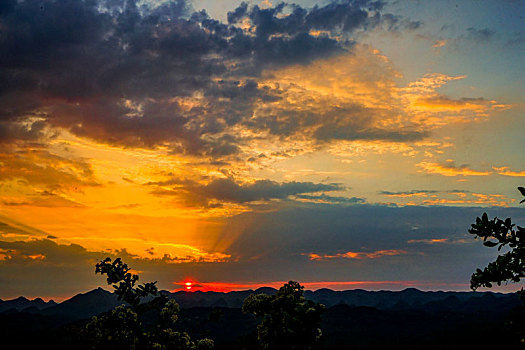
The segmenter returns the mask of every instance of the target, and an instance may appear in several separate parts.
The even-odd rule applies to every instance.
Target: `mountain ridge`
[[[347,305],[353,307],[373,307],[381,310],[426,308],[443,310],[461,307],[471,309],[475,306],[484,309],[486,304],[516,304],[520,301],[515,293],[434,291],[422,291],[415,288],[409,288],[399,291],[370,291],[359,289],[339,291],[324,288],[314,291],[308,290],[304,292],[304,298],[323,304],[327,307],[332,307],[338,305]],[[59,303],[53,301],[45,302],[40,298],[30,300],[24,297],[0,301],[0,312],[19,312],[23,311],[45,315],[55,315],[75,319],[87,318],[110,310],[119,305],[124,304],[112,293],[100,287],[87,292],[78,294]],[[263,287],[255,290],[232,291],[226,292],[198,291],[194,292],[180,291],[170,292],[165,290],[160,292],[170,299],[174,299],[182,308],[211,307],[241,308],[245,298],[252,294],[275,294],[277,290],[270,287]]]

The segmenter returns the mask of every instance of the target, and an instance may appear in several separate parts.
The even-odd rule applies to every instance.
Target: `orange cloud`
[[[8,249],[0,248],[0,261],[24,260],[33,261],[41,261],[46,259],[46,255],[38,253],[33,253],[33,254],[25,252],[21,250],[15,249]],[[4,242],[0,242],[0,244]]]
[[[438,239],[418,239],[408,240],[407,243],[412,244],[416,243],[431,244],[462,244],[471,243],[473,242],[463,239],[454,239],[454,240],[446,238],[442,238]]]
[[[445,164],[433,163],[424,161],[417,164],[418,167],[422,168],[421,172],[431,173],[438,174],[445,176],[487,176],[493,173],[489,171],[477,171],[469,168],[468,165],[464,165],[456,166],[454,162],[449,159]]]
[[[449,242],[449,239],[447,238],[443,238],[441,239],[417,239],[409,240],[406,242],[410,244],[417,243],[423,243],[430,244],[441,243],[445,243]]]
[[[309,259],[312,260],[318,261],[332,259],[374,259],[379,258],[385,256],[393,256],[406,254],[409,252],[402,250],[392,249],[394,250],[380,250],[372,252],[355,252],[349,251],[345,253],[340,253],[332,255],[325,254],[321,255],[314,253],[308,254]]]
[[[447,40],[436,40],[432,46],[432,47],[437,48],[443,47],[447,44]]]
[[[418,98],[412,103],[412,106],[420,110],[425,110],[439,112],[452,112],[454,111],[459,112],[467,110],[471,111],[484,112],[489,104],[496,102],[494,101],[487,101],[481,98],[469,99],[453,99],[449,97],[441,95],[433,95],[435,96],[430,96]]]
[[[36,185],[41,186],[47,189],[76,190],[80,187],[98,185],[95,180],[93,172],[90,165],[86,162],[82,160],[74,160],[58,156],[42,149],[27,149],[14,152],[0,153],[0,182],[13,181],[19,180],[32,186]]]
[[[35,260],[43,260],[47,257],[45,255],[41,254],[34,254],[26,256],[30,259]]]
[[[506,196],[498,194],[489,194],[471,193],[470,198],[462,197],[458,195],[461,199],[457,199],[439,198],[424,200],[421,204],[426,205],[465,205],[471,204],[496,206],[505,207],[509,206],[515,200],[506,198]]]
[[[508,167],[504,166],[502,167],[493,167],[494,170],[500,175],[515,177],[525,177],[525,171],[513,171]]]
[[[426,75],[420,79],[410,83],[405,87],[401,87],[397,89],[398,97],[403,103],[405,112],[410,115],[413,123],[420,124],[424,124],[428,127],[434,128],[454,123],[475,121],[481,117],[487,117],[490,112],[509,108],[509,105],[504,105],[493,100],[489,100],[482,97],[466,97],[454,98],[440,94],[436,90],[450,82],[458,80],[465,79],[465,75],[457,76],[453,76],[437,73],[432,73]]]
[[[466,192],[456,190],[452,191],[419,191],[393,192],[381,191],[379,194],[397,198],[401,200],[408,198],[412,201],[402,203],[405,205],[424,205],[428,206],[433,205],[480,205],[501,206],[506,207],[513,203],[515,199],[508,199],[505,195],[497,194],[488,194],[474,193],[467,191]]]
[[[231,255],[227,253],[208,251],[186,244],[179,244],[168,242],[160,242],[149,239],[126,238],[92,237],[69,237],[66,241],[76,242],[95,251],[100,251],[104,250],[118,254],[125,254],[135,259],[172,264],[214,262],[226,262],[231,260]]]

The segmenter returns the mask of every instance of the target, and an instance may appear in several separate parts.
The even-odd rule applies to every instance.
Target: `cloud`
[[[422,28],[425,24],[421,21],[414,21],[403,17],[390,14],[384,14],[381,19],[382,19],[382,23],[383,27],[386,27],[386,30],[391,32],[406,31],[413,31]]]
[[[4,216],[0,215],[0,237],[5,239],[7,237],[46,237],[47,233],[43,231],[33,227],[24,224],[17,221]]]
[[[320,261],[330,259],[376,259],[387,256],[394,256],[398,255],[407,254],[408,252],[404,250],[397,250],[394,249],[390,250],[382,250],[370,252],[353,252],[351,251],[343,253],[339,253],[330,255],[327,254],[321,255],[314,253],[309,253],[308,256],[309,260]]]
[[[415,239],[409,240],[406,242],[410,244],[417,243],[432,244],[445,243],[449,242],[449,239],[447,238],[437,238],[435,239]]]
[[[279,211],[259,213],[244,213],[228,219],[229,224],[224,227],[224,239],[236,238],[227,250],[238,262],[238,269],[234,270],[239,279],[248,277],[250,271],[258,271],[259,278],[271,280],[284,279],[295,274],[299,280],[320,276],[327,280],[334,278],[341,280],[359,280],[372,273],[375,278],[389,280],[443,279],[449,281],[468,281],[476,266],[481,266],[491,259],[493,252],[487,250],[467,233],[470,224],[486,210],[490,216],[511,217],[518,222],[524,220],[523,212],[516,208],[494,208],[426,207],[418,206],[394,207],[371,205],[342,205],[307,204],[285,208]],[[444,240],[455,244],[423,244],[431,240]],[[311,252],[317,259],[310,259]],[[459,244],[465,241],[473,244]]]
[[[55,208],[72,207],[81,208],[86,206],[71,199],[66,198],[62,195],[54,193],[47,191],[38,191],[31,195],[27,195],[22,198],[16,197],[11,199],[7,196],[0,202],[6,206],[27,206],[36,207]]]
[[[43,139],[47,136],[45,131],[46,127],[45,121],[36,119],[24,122],[4,122],[0,121],[0,144],[7,145],[18,142],[35,142]],[[27,101],[17,101],[17,103],[27,103]]]
[[[270,103],[259,104],[254,116],[245,122],[247,128],[281,139],[302,139],[306,137],[319,144],[331,143],[340,141],[375,140],[398,142],[412,142],[421,140],[429,135],[429,126],[411,122],[412,116],[406,110],[406,106],[399,95],[396,80],[399,74],[395,71],[389,61],[378,51],[363,45],[354,45],[354,54],[344,54],[324,59],[320,59],[307,66],[298,65],[264,72],[260,85],[280,87],[280,99]]]
[[[60,245],[51,240],[45,239],[35,239],[24,241],[14,241],[8,242],[4,241],[0,241],[0,247],[4,252],[4,264],[16,264],[20,263],[25,264],[37,263],[44,260],[47,264],[70,264],[86,258],[86,256],[92,256],[85,249],[79,245],[74,244],[66,245]],[[101,252],[93,255],[101,256]]]
[[[437,48],[438,48],[446,46],[447,42],[448,41],[443,39],[441,40],[436,40],[432,46],[432,47]]]
[[[374,1],[344,1],[308,9],[295,5],[280,4],[271,8],[251,7],[244,3],[228,14],[228,24],[209,17],[205,12],[191,13],[185,1],[171,1],[158,6],[140,5],[134,1],[36,1],[12,2],[0,14],[0,22],[5,31],[0,46],[0,137],[4,142],[40,139],[44,128],[66,130],[76,135],[115,145],[152,148],[168,145],[177,153],[223,156],[239,152],[236,138],[223,132],[241,119],[251,116],[256,102],[279,99],[278,94],[260,87],[254,80],[265,69],[297,64],[306,64],[314,60],[350,50],[353,42],[350,38],[355,31],[368,29],[380,22],[382,6]],[[310,34],[317,30],[326,31],[321,35]]]
[[[487,28],[479,29],[471,27],[470,26],[467,30],[466,39],[471,40],[478,43],[489,42],[487,41],[491,40],[495,33],[495,31],[491,29]]]
[[[460,198],[438,198],[426,199],[421,202],[421,204],[426,205],[472,205],[497,206],[506,207],[512,204],[516,199],[508,199],[505,195],[497,194],[493,194],[471,193],[467,196],[467,194],[460,192],[456,193],[452,193]]]
[[[123,250],[90,251],[78,244],[58,243],[52,240],[44,238],[33,238],[25,240],[6,240],[0,236],[0,282],[2,282],[2,296],[14,296],[23,294],[29,296],[55,297],[60,296],[70,297],[77,293],[86,291],[100,285],[105,285],[105,278],[96,276],[94,272],[94,265],[106,257],[121,258],[137,271],[141,271],[141,282],[150,280],[151,272],[157,270],[162,271],[172,276],[161,281],[161,288],[169,288],[171,279],[175,276],[182,276],[185,270],[192,266],[207,265],[213,262],[219,265],[230,260],[230,255],[219,253],[208,253],[192,247],[186,247],[186,254],[176,255],[165,254],[161,256],[140,257]]]
[[[447,190],[443,191],[431,190],[414,190],[410,191],[402,191],[396,192],[380,191],[377,193],[398,199],[397,204],[410,205],[459,205],[463,206],[470,205],[497,206],[508,207],[516,200],[500,194],[485,194],[462,190]]]
[[[266,201],[274,199],[285,199],[291,196],[300,195],[304,193],[309,193],[331,191],[340,191],[345,188],[339,184],[323,184],[308,182],[289,182],[279,183],[269,180],[259,180],[249,183],[239,183],[230,178],[223,178],[219,179],[215,179],[206,184],[201,184],[191,180],[184,180],[172,179],[167,181],[152,183],[147,183],[149,185],[169,188],[156,190],[152,193],[159,195],[169,195],[182,196],[187,204],[201,206],[219,205],[224,202],[229,203],[245,204],[258,201]]]
[[[377,193],[390,197],[406,198],[409,197],[425,197],[429,195],[430,194],[434,194],[439,192],[440,191],[430,190],[414,190],[410,191],[400,191],[396,192],[384,191],[380,191]]]
[[[430,128],[420,123],[410,123],[410,115],[396,107],[388,107],[392,96],[392,80],[396,75],[378,52],[347,62],[336,59],[364,53],[356,40],[358,34],[379,27],[389,31],[415,30],[422,24],[385,12],[382,1],[338,1],[310,8],[282,3],[270,8],[242,4],[228,14],[228,22],[216,20],[203,11],[192,13],[186,1],[173,1],[156,6],[129,1],[39,1],[16,2],[0,15],[0,21],[7,31],[0,47],[0,78],[0,140],[6,143],[44,140],[66,133],[112,145],[139,148],[168,148],[171,153],[202,157],[215,160],[249,158],[250,143],[266,134],[271,138],[303,139],[307,137],[318,144],[347,140],[384,140],[394,142],[412,142],[428,137]],[[285,69],[293,67],[308,68],[317,63],[324,66],[321,70],[335,77],[348,62],[356,64],[347,75],[346,88],[352,89],[352,77],[363,83],[352,98],[341,96],[332,100],[301,84],[287,84],[279,78]],[[385,90],[380,105],[362,97],[370,95],[372,89]],[[300,71],[306,79],[312,71]],[[403,115],[403,122],[394,122],[399,115]]]
[[[40,235],[35,236],[0,237],[0,281],[2,285],[2,296],[16,297],[21,294],[28,296],[67,297],[105,284],[104,276],[94,275],[94,263],[107,256],[123,258],[133,269],[141,271],[141,282],[157,280],[160,288],[172,289],[174,281],[182,281],[189,277],[197,283],[216,281],[241,284],[253,282],[253,272],[257,271],[257,282],[272,281],[285,281],[291,278],[304,282],[318,281],[319,276],[328,281],[368,281],[372,275],[376,281],[414,281],[414,286],[422,287],[421,281],[432,282],[467,283],[474,269],[492,260],[497,252],[486,248],[466,232],[468,228],[485,210],[489,216],[512,217],[517,223],[525,221],[523,209],[515,208],[400,207],[369,205],[333,205],[306,203],[297,203],[277,211],[255,212],[241,214],[224,219],[225,225],[221,228],[222,238],[216,246],[222,246],[222,240],[230,242],[220,255],[213,255],[219,251],[194,251],[189,247],[185,249],[193,259],[187,259],[185,254],[176,254],[166,258],[156,253],[160,246],[155,246],[152,254],[136,255],[124,250],[88,250],[82,245],[60,242],[60,238],[52,240]],[[310,252],[326,258],[310,260]],[[210,258],[216,258],[219,263],[212,263]]]
[[[513,171],[508,167],[502,166],[504,167],[493,167],[494,171],[500,175],[515,177],[525,177],[525,171]]]
[[[343,203],[352,204],[361,204],[366,202],[365,198],[353,197],[344,197],[330,196],[325,194],[317,195],[309,195],[299,194],[301,195],[296,195],[296,199],[297,198],[304,201],[318,203],[334,203],[345,204]]]
[[[85,186],[98,186],[92,169],[89,163],[81,159],[74,160],[62,157],[39,148],[31,149],[11,151],[0,153],[0,183],[11,181],[18,181],[42,188],[41,194],[45,196],[53,195],[49,192],[76,190]]]
[[[488,176],[493,173],[490,171],[479,171],[469,168],[468,164],[465,164],[457,166],[453,160],[447,160],[444,164],[428,162],[423,161],[417,164],[418,167],[422,168],[422,172],[441,175],[446,176]]]
[[[448,238],[436,238],[434,239],[416,239],[408,240],[407,243],[410,244],[460,244],[475,243],[464,239],[462,239],[452,240]]]
[[[159,281],[161,288],[171,288],[172,278],[182,278],[189,269],[204,265],[208,265],[212,262],[217,263],[223,263],[229,260],[229,255],[217,253],[207,253],[191,247],[186,248],[187,255],[180,255],[174,256],[166,254],[159,257],[155,254],[148,257],[140,257],[123,250],[91,251],[80,245],[67,243],[57,243],[50,239],[35,237],[30,237],[20,234],[16,237],[0,236],[0,281],[2,285],[2,298],[9,298],[21,295],[60,298],[68,298],[80,292],[85,292],[98,286],[106,285],[104,277],[95,275],[94,264],[108,256],[112,258],[120,257],[136,271],[140,272],[141,281],[159,280],[155,272],[162,271],[163,279]]]
[[[488,105],[496,101],[487,101],[483,98],[469,98],[453,99],[449,97],[442,95],[435,95],[419,98],[413,102],[413,107],[420,109],[427,109],[437,111],[462,111],[466,110],[475,111],[482,111],[486,109]]]

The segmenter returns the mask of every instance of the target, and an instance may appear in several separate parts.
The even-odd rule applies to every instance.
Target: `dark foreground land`
[[[339,292],[324,289],[313,292],[304,292],[307,298],[324,304],[327,308],[323,315],[321,327],[323,334],[322,349],[421,349],[470,348],[485,349],[521,345],[508,326],[509,313],[521,303],[516,294],[440,292],[424,292],[411,288],[400,292],[370,292],[359,290]],[[120,304],[114,295],[102,289],[98,289],[78,295],[59,304],[21,298],[9,301],[0,301],[0,335],[3,349],[35,349],[39,348],[60,349],[84,349],[88,347],[79,332],[91,316],[106,312]],[[241,306],[247,296],[254,293],[276,293],[272,288],[262,288],[256,291],[232,292],[228,293],[202,292],[187,293],[181,292],[166,294],[178,302],[182,308],[177,326],[195,338],[208,337],[214,340],[217,349],[256,349],[256,326],[259,322],[254,316],[242,313]]]

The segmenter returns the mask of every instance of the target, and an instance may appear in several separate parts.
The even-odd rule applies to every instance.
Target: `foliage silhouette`
[[[321,331],[319,327],[321,319],[321,315],[325,308],[322,304],[317,303],[305,299],[303,295],[304,287],[297,282],[291,281],[282,286],[274,296],[263,294],[251,295],[245,300],[242,308],[244,313],[251,313],[263,319],[257,328],[259,345],[261,349],[313,349],[318,343],[321,337]]]
[[[475,235],[475,238],[482,238],[484,245],[491,248],[496,247],[500,251],[503,247],[507,246],[511,249],[505,253],[498,256],[495,261],[489,263],[483,270],[478,267],[471,277],[470,286],[473,291],[481,287],[491,288],[495,282],[499,287],[503,282],[519,283],[525,276],[525,228],[518,226],[512,222],[512,218],[507,218],[503,220],[496,217],[490,221],[487,214],[483,213],[482,217],[477,217],[475,222],[468,231],[471,234]],[[523,287],[517,292],[523,304],[512,311],[507,324],[510,330],[519,337],[518,339],[521,344],[525,343],[525,291]],[[517,187],[521,194],[525,196],[525,188]],[[525,202],[524,198],[520,203]]]
[[[488,247],[497,247],[499,252],[503,247],[507,246],[511,249],[507,252],[498,256],[496,260],[490,263],[482,270],[478,268],[471,278],[471,289],[475,290],[481,287],[486,287],[491,288],[494,282],[499,286],[504,282],[509,282],[518,283],[521,279],[525,277],[525,229],[512,223],[511,217],[503,220],[496,217],[490,221],[488,216],[485,212],[481,218],[477,217],[475,222],[467,232],[483,239],[483,244]],[[519,187],[520,192],[525,195],[525,188]],[[519,295],[524,299],[525,295],[522,290]]]
[[[118,299],[128,304],[118,306],[109,313],[101,316],[94,316],[86,326],[85,333],[93,349],[141,349],[176,350],[200,350],[211,349],[215,346],[211,339],[201,339],[194,342],[187,333],[173,330],[173,325],[177,320],[180,309],[178,304],[173,300],[169,300],[159,292],[155,281],[136,286],[139,279],[138,275],[130,273],[130,269],[119,257],[113,261],[108,257],[97,263],[95,272],[107,275],[107,283],[113,286]]]

